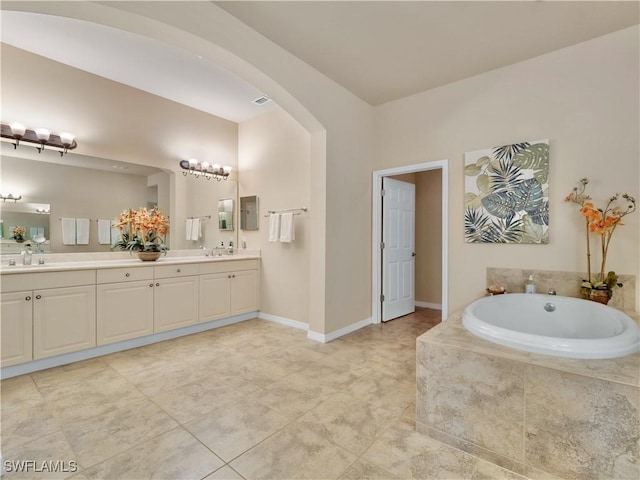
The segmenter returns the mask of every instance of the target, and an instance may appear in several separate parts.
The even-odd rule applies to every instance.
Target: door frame
[[[441,169],[442,193],[441,205],[442,211],[442,249],[441,253],[442,259],[442,320],[446,319],[448,315],[448,160],[441,160],[374,171],[373,178],[372,198],[373,202],[372,215],[372,293],[371,297],[372,307],[372,324],[381,324],[380,296],[382,291],[381,265],[382,257],[380,247],[382,240],[382,198],[381,194],[383,177]]]

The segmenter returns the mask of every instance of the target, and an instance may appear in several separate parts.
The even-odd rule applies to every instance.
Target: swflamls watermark
[[[25,473],[29,472],[42,473],[73,473],[78,471],[78,466],[77,462],[73,460],[69,461],[63,460],[44,460],[40,461],[36,460],[5,460],[1,463],[6,473],[13,472]]]

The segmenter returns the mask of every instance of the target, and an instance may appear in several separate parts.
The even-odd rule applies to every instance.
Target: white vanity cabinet
[[[232,262],[226,262],[206,264],[201,265],[200,298],[200,323],[209,321],[258,310],[259,301],[258,290],[258,260],[250,259]]]
[[[195,264],[181,264],[154,267],[154,331],[159,332],[178,328],[198,323],[199,266]]]
[[[33,309],[32,304],[33,294],[31,290],[11,293],[1,293],[0,298],[0,311],[1,363],[3,367],[31,361],[33,357]]]
[[[152,334],[154,330],[154,288],[153,267],[138,267],[132,268],[101,269],[97,271],[97,345],[103,345],[146,335]]]
[[[17,358],[29,356],[28,342],[32,344],[30,361],[94,347],[96,346],[96,309],[95,270],[48,273],[28,273],[3,277],[2,288],[2,326],[3,366],[25,361]],[[21,345],[11,345],[6,354],[8,363],[4,364],[5,346],[5,333]]]

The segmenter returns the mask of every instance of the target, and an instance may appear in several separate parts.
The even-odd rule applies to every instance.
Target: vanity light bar
[[[202,177],[208,180],[214,178],[218,181],[227,180],[233,167],[227,166],[222,167],[217,164],[211,165],[207,162],[201,162],[194,159],[189,160],[182,160],[178,163],[183,170],[183,175],[187,176],[188,174],[193,175],[197,178]]]
[[[16,150],[22,141],[35,145],[40,154],[46,146],[58,149],[61,156],[77,147],[77,143],[73,134],[66,132],[60,133],[59,135],[51,133],[48,129],[38,128],[34,130],[28,129],[23,125],[18,123],[12,123],[11,125],[1,124],[1,137],[11,140]]]

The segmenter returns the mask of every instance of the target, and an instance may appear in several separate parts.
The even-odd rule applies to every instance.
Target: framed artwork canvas
[[[464,153],[465,193],[464,233],[466,243],[496,243],[547,244],[549,240],[549,143],[547,139],[506,145]]]

